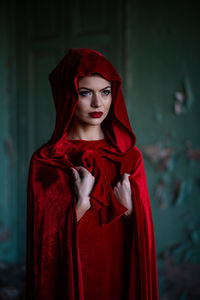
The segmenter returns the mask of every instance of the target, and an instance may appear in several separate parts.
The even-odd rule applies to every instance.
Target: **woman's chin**
[[[84,121],[85,124],[89,125],[93,125],[100,126],[104,119],[103,117],[99,118],[92,118],[85,120]]]

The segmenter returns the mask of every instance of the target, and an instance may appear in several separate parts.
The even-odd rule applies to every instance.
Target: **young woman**
[[[70,49],[49,76],[56,109],[56,122],[54,131],[50,140],[33,153],[30,165],[28,187],[27,224],[27,262],[26,285],[26,300],[47,299],[110,300],[129,299],[158,300],[158,295],[155,244],[151,210],[147,187],[143,162],[141,153],[135,145],[136,139],[129,122],[121,89],[121,80],[113,65],[102,55],[94,50],[86,49]]]

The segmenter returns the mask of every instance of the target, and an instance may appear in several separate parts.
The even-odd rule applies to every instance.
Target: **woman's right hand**
[[[95,182],[95,177],[85,168],[81,166],[79,166],[75,168],[71,168],[73,177],[74,178],[75,192],[77,196],[76,210],[77,214],[77,221],[79,221],[86,211],[90,209],[91,205],[90,200],[90,196],[89,196],[91,192]]]

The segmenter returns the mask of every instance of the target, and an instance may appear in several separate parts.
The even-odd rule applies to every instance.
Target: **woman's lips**
[[[103,114],[103,112],[93,112],[88,114],[93,118],[100,118]]]

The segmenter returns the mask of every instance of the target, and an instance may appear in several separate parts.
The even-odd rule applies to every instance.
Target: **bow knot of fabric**
[[[115,221],[127,211],[127,208],[120,203],[116,198],[113,191],[108,175],[106,173],[105,163],[105,159],[101,158],[105,156],[105,152],[100,149],[95,149],[95,151],[89,149],[85,151],[80,155],[73,155],[77,165],[81,165],[87,169],[91,173],[95,176],[95,184],[91,193],[90,192],[91,205],[91,209],[95,209],[99,210],[100,218],[100,225],[107,225]],[[73,151],[75,154],[75,147]],[[79,160],[76,158],[79,157]]]

